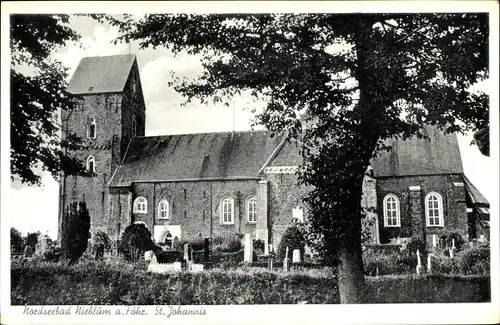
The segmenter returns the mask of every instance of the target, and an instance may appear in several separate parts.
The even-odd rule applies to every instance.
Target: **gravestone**
[[[184,247],[184,259],[186,262],[186,270],[189,271],[191,270],[191,266],[192,262],[191,259],[192,255],[190,251],[191,250],[189,246],[189,244],[185,244]]]
[[[145,251],[144,253],[144,257],[145,261],[151,261],[152,257],[153,253],[154,254],[152,250],[148,250],[150,251]]]
[[[36,256],[40,256],[41,254],[41,244],[39,243],[38,242],[35,246],[35,254]]]
[[[434,234],[432,236],[432,246],[435,247],[437,246],[437,236],[438,235]]]
[[[299,249],[294,249],[292,255],[293,253],[292,258],[292,262],[295,263],[299,263],[301,262],[300,251]]]
[[[249,263],[252,262],[253,250],[253,246],[252,239],[250,234],[245,234],[244,251],[244,261]]]
[[[189,271],[194,272],[202,272],[204,269],[204,265],[202,264],[194,264],[194,262],[191,266],[191,270]]]
[[[24,249],[24,255],[25,259],[27,257],[32,257],[33,254],[33,250],[31,246],[29,245],[27,245]]]
[[[289,247],[286,247],[285,257],[283,263],[283,269],[286,273],[288,270],[288,265],[289,259],[288,257]]]
[[[212,261],[212,238],[206,237],[204,240],[204,252],[203,259],[204,263],[211,263]]]
[[[432,272],[432,254],[429,254],[427,258],[427,272],[430,273]]]

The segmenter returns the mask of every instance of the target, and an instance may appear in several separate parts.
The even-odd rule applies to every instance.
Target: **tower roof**
[[[114,55],[110,56],[86,57],[81,60],[68,85],[68,92],[72,94],[85,94],[106,93],[119,92],[123,91],[132,67],[136,59],[136,55]]]

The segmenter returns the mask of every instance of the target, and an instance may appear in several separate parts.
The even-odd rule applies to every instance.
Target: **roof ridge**
[[[204,132],[189,133],[169,134],[158,135],[144,136],[137,136],[134,138],[155,138],[164,137],[179,136],[196,135],[200,135],[221,134],[232,134],[236,133],[240,134],[247,133],[257,133],[272,132],[269,130],[244,130],[240,131],[224,131]]]
[[[82,57],[82,59],[85,59],[90,58],[88,59],[95,58],[107,58],[111,57],[128,56],[134,57],[137,55],[135,54],[116,54],[114,55],[104,55],[90,56]]]

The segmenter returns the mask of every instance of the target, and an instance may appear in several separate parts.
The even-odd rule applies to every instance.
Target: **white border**
[[[1,283],[10,283],[9,240],[10,185],[9,178],[9,115],[8,111],[9,81],[9,13],[57,13],[98,12],[116,13],[131,12],[138,14],[150,12],[260,12],[435,12],[486,11],[490,13],[490,74],[492,91],[490,99],[491,137],[491,148],[499,148],[499,139],[498,86],[498,30],[498,1],[422,1],[388,2],[377,1],[349,2],[345,1],[319,2],[225,2],[196,2],[123,2],[118,5],[114,2],[87,3],[83,2],[1,2],[1,21],[2,26],[1,95],[2,104],[1,115],[1,180],[1,237]],[[411,323],[418,324],[429,323],[452,324],[493,323],[500,319],[499,308],[500,304],[498,290],[492,291],[492,303],[478,304],[429,304],[351,305],[229,306],[205,306],[206,316],[175,317],[171,319],[152,317],[122,317],[118,319],[114,316],[76,317],[26,317],[22,315],[23,307],[9,307],[10,295],[9,286],[3,285],[1,293],[1,311],[2,323],[13,324],[59,324],[78,323],[107,324],[111,323],[134,324],[138,323],[157,324],[161,323],[184,324],[202,323],[207,324],[229,324],[278,323],[299,324],[311,323],[320,324],[341,323],[345,324],[360,323],[377,323],[390,324]],[[492,258],[492,288],[499,288],[499,266],[498,261],[499,235],[499,207],[498,202],[491,202]],[[494,197],[500,197],[498,184],[499,169],[491,170],[491,179],[496,182]],[[499,150],[492,150],[491,157],[498,167]]]

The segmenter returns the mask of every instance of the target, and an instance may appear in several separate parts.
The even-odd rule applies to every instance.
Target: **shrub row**
[[[71,266],[58,263],[27,261],[13,261],[11,265],[11,293],[13,305],[98,304],[132,304],[136,305],[169,304],[204,304],[208,305],[235,304],[294,304],[304,301],[314,304],[339,304],[337,282],[332,271],[315,270],[303,272],[270,272],[264,269],[250,268],[235,270],[214,269],[206,272],[196,273],[182,272],[162,275],[145,273],[145,264],[137,265],[127,265],[120,261],[115,265],[105,262],[83,261]],[[367,277],[367,302],[376,303],[398,302],[402,303],[445,302],[484,302],[490,299],[489,276],[411,276]]]
[[[490,274],[490,251],[489,247],[483,247],[476,246],[466,249],[456,255],[453,259],[447,256],[441,255],[434,255],[432,266],[432,273],[447,274],[462,274],[466,275],[481,274]],[[413,274],[416,272],[417,260],[416,255],[407,252],[399,253],[375,253],[364,251],[363,258],[365,269],[365,274],[373,276],[380,275]],[[421,261],[425,271],[427,261],[425,256],[421,256]]]

